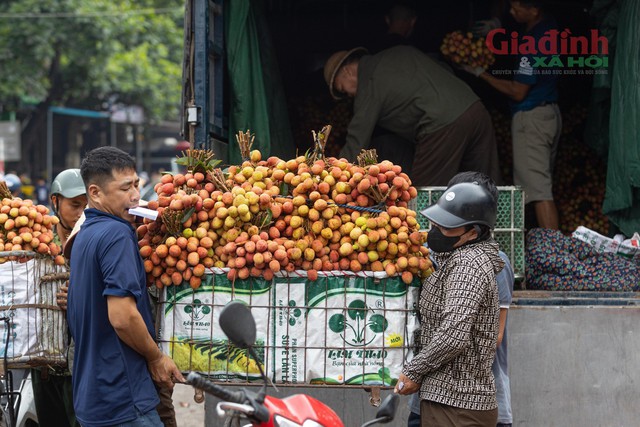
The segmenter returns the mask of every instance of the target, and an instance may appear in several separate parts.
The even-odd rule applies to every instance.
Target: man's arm
[[[149,333],[142,317],[137,308],[134,297],[125,297],[107,296],[108,314],[110,323],[114,328],[119,338],[127,345],[143,356],[146,360],[152,377],[155,382],[173,389],[173,384],[172,377],[184,382],[183,376],[177,368],[173,360],[161,352],[153,338]]]
[[[482,72],[478,77],[486,82],[495,89],[517,102],[521,102],[527,95],[531,86],[527,84],[521,83],[514,80],[499,79],[486,72]]]
[[[354,102],[354,113],[347,130],[346,142],[340,153],[340,157],[344,157],[351,162],[355,162],[362,149],[366,149],[370,144],[372,135],[380,114],[380,102],[372,97],[368,91],[364,93],[359,93]],[[359,89],[364,92],[364,89]]]
[[[506,325],[508,310],[512,302],[512,298],[514,283],[514,275],[512,267],[508,257],[503,252],[499,252],[500,256],[505,264],[502,270],[496,275],[496,281],[498,288],[500,308],[499,315],[499,333],[497,343],[497,347],[500,346],[504,336]]]
[[[429,372],[440,368],[472,345],[472,332],[483,295],[486,290],[488,283],[483,271],[477,268],[475,264],[470,264],[473,269],[463,267],[468,264],[461,263],[453,268],[443,280],[447,282],[443,286],[445,295],[441,324],[433,330],[429,342],[422,346],[419,352],[414,357],[403,369],[403,374],[415,383],[419,383],[421,378]],[[475,271],[475,276],[470,278],[468,270]]]
[[[507,318],[508,310],[507,308],[500,308],[499,315],[499,327],[497,343],[496,347],[500,346],[503,339],[506,323]]]

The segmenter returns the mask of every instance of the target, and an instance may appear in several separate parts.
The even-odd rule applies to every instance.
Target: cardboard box
[[[375,385],[394,386],[403,366],[412,356],[412,338],[416,323],[415,309],[417,304],[419,280],[407,286],[397,277],[388,278],[385,273],[318,272],[318,280],[309,282],[304,271],[297,271],[286,277],[277,277],[269,282],[259,279],[236,280],[232,285],[222,270],[216,268],[217,274],[206,274],[200,289],[193,291],[187,285],[167,287],[161,301],[162,313],[159,335],[162,350],[173,358],[181,370],[200,372],[219,380],[241,379],[247,381],[259,380],[259,372],[255,362],[246,357],[246,351],[232,347],[218,326],[219,313],[230,300],[241,300],[250,305],[257,325],[257,349],[264,364],[265,373],[277,384]]]

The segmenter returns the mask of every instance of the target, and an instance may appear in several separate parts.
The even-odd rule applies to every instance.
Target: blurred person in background
[[[140,198],[146,202],[151,201],[157,199],[157,194],[154,189],[155,184],[160,183],[161,176],[160,172],[156,171],[152,171],[151,175],[147,180],[145,184],[140,186]],[[145,174],[145,172],[141,172]]]
[[[47,187],[46,180],[40,176],[36,182],[35,190],[36,202],[41,205],[48,206],[49,204],[49,191]]]
[[[3,179],[8,189],[12,194],[13,197],[18,197],[23,199],[26,197],[22,191],[22,183],[20,179],[16,174],[12,173],[7,173],[9,174],[4,175]]]
[[[369,46],[369,51],[375,53],[399,45],[411,45],[411,38],[417,19],[416,10],[409,5],[402,2],[395,2],[387,12],[384,17],[387,29],[386,33],[374,39]]]
[[[138,173],[139,180],[139,188],[142,189],[148,185],[150,180],[149,176],[146,171],[142,171]]]
[[[23,173],[19,175],[22,185],[22,192],[26,198],[29,198],[35,200],[35,188],[32,184],[32,181],[29,175],[25,173]]]
[[[412,45],[410,38],[413,32],[417,18],[416,10],[405,3],[395,2],[383,17],[388,31],[374,39],[368,45],[369,52],[374,53],[400,45]],[[413,142],[391,133],[377,125],[372,132],[371,141],[368,149],[375,149],[379,159],[393,159],[394,163],[402,166],[402,171],[411,176],[412,164],[415,151],[415,147]]]

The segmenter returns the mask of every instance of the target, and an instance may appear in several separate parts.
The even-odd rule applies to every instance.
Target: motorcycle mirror
[[[399,401],[399,395],[392,393],[387,396],[381,404],[376,414],[376,418],[384,418],[387,420],[382,422],[387,422],[392,421],[394,417],[397,410],[398,405]]]
[[[238,301],[232,301],[222,309],[219,319],[219,324],[223,331],[235,346],[244,349],[249,348],[255,344],[256,338],[256,327],[255,320],[250,310],[245,303]]]
[[[360,427],[368,427],[376,424],[387,423],[393,420],[398,407],[399,399],[399,395],[392,393],[387,396],[381,404],[376,414],[376,418],[365,423]]]

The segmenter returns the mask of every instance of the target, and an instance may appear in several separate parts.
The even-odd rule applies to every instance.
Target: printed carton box
[[[369,385],[394,385],[405,361],[411,357],[411,338],[415,326],[414,306],[419,283],[407,286],[398,278],[379,278],[329,273],[320,275],[317,281],[302,279],[291,280],[289,284],[276,282],[272,290],[275,312],[273,363],[267,368],[274,381],[280,383],[307,383]]]
[[[233,284],[221,273],[206,275],[199,289],[194,291],[187,285],[166,288],[158,337],[163,351],[171,356],[182,371],[194,370],[221,380],[237,378],[255,380],[259,378],[258,365],[242,350],[232,347],[218,325],[219,312],[231,300],[242,300],[250,306],[257,325],[257,349],[267,374],[275,383],[306,384],[394,385],[405,361],[412,356],[412,333],[416,327],[415,308],[418,295],[419,281],[407,286],[397,277],[387,278],[384,273],[354,275],[341,272],[320,272],[318,280],[309,282],[304,271],[293,272],[289,277],[276,277],[270,283],[261,279],[236,280]]]
[[[264,351],[270,320],[269,295],[271,283],[261,279],[236,280],[233,285],[224,274],[209,274],[204,276],[201,286],[196,290],[192,290],[188,284],[166,288],[161,303],[162,312],[158,332],[158,337],[162,351],[171,356],[181,371],[195,371],[206,374],[218,379],[241,378],[251,380],[260,378],[259,369],[255,361],[247,355],[247,351],[232,346],[219,326],[218,320],[221,311],[227,303],[233,300],[243,301],[250,306],[256,322],[257,334],[256,351],[260,357],[264,357]]]

